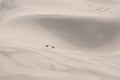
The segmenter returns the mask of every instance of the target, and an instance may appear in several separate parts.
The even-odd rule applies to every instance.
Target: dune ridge
[[[61,0],[0,0],[0,80],[120,80],[120,70],[119,66],[120,62],[119,63],[120,57],[120,32],[119,5],[119,0]]]

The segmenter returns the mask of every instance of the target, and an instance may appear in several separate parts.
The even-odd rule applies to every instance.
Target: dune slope
[[[61,0],[0,0],[0,80],[120,80],[120,70],[119,66],[120,62],[119,63],[120,57],[120,37],[119,6],[119,0]]]

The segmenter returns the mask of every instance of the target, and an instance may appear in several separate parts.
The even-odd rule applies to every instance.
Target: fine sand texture
[[[119,14],[120,8],[119,3],[120,5],[120,0],[0,0],[0,80],[120,80],[120,49],[120,18]]]

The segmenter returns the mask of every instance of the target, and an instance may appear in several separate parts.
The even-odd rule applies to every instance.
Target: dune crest
[[[119,14],[120,9],[119,0],[0,0],[0,80],[120,80],[120,70],[119,66],[120,62],[120,19]]]

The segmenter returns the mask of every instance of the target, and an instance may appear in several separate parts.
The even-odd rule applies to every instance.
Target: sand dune
[[[116,51],[120,49],[116,48],[113,48],[117,46],[119,47],[119,32],[120,30],[119,25],[119,21],[117,21],[117,19],[112,21],[108,20],[105,20],[108,18],[95,18],[87,17],[69,16],[50,15],[32,15],[28,16],[25,16],[16,18],[7,22],[7,24],[4,24],[3,22],[3,27],[0,27],[2,31],[1,32],[2,37],[5,33],[6,38],[10,38],[14,43],[18,41],[15,39],[18,39],[20,43],[21,39],[25,45],[28,42],[29,42],[28,44],[32,44],[33,46],[36,42],[43,43],[44,43],[44,45],[48,44],[52,45],[56,45],[56,47],[60,47],[60,46],[64,48],[66,45],[69,49],[68,45],[76,46],[76,49],[85,49],[98,51]],[[30,39],[29,41],[28,40],[27,41],[25,37],[29,38]],[[44,39],[43,37],[43,33],[44,35]],[[31,40],[32,40],[32,42],[30,41]],[[101,48],[103,47],[104,49]],[[3,31],[3,35],[2,33]],[[40,45],[42,44],[38,44]],[[43,47],[43,44],[42,45]],[[112,47],[112,50],[111,49]]]
[[[0,66],[1,75],[0,79],[5,80],[9,80],[7,79],[14,80],[20,80],[18,79],[27,80],[27,79],[34,80],[56,80],[62,79],[63,80],[72,80],[76,79],[77,80],[81,79],[85,80],[92,79],[96,80],[101,79],[99,80],[105,79],[110,80],[108,79],[115,80],[119,80],[120,77],[119,72],[119,57],[120,55],[116,53],[96,53],[88,51],[83,51],[85,52],[79,51],[75,51],[55,50],[51,50],[33,49],[24,49],[16,47],[7,48],[3,47],[5,48],[1,48],[0,53]]]
[[[0,0],[0,80],[120,80],[120,67],[119,69],[120,51],[120,29],[119,24],[120,26],[119,15],[119,0],[97,0],[99,1],[91,0],[35,0]]]

